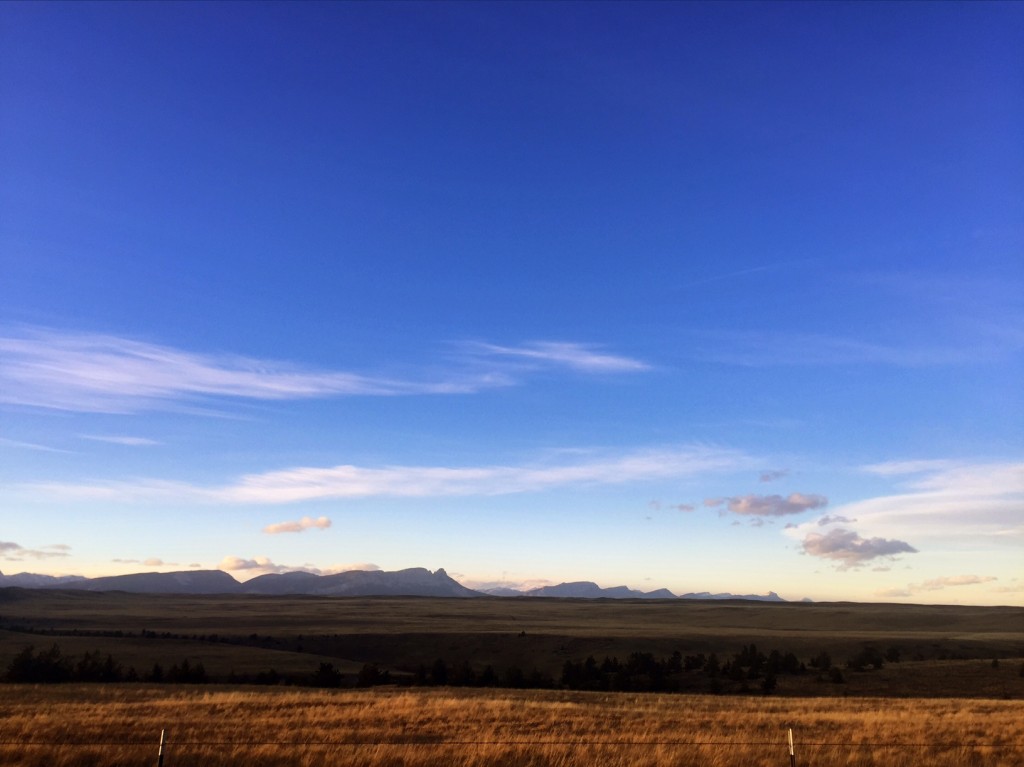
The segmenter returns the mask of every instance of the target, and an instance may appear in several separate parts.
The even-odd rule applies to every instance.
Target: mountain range
[[[411,568],[397,571],[357,570],[325,575],[299,571],[277,574],[266,574],[241,582],[221,570],[196,570],[162,573],[154,572],[92,578],[73,576],[58,577],[28,573],[0,576],[0,587],[94,591],[121,591],[134,593],[303,595],[346,596],[499,597],[605,599],[690,599],[713,600],[732,599],[785,602],[775,591],[764,595],[742,595],[702,592],[677,595],[666,589],[644,592],[623,586],[603,588],[590,581],[565,583],[523,591],[507,588],[499,588],[477,591],[467,588],[453,579],[442,569],[432,572],[424,568]]]

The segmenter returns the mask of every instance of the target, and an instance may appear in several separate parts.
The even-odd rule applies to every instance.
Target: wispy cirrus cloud
[[[916,459],[879,463],[861,467],[861,471],[891,480],[894,484],[894,492],[844,504],[835,508],[829,517],[787,528],[787,533],[801,541],[807,533],[817,531],[826,518],[831,523],[851,523],[856,519],[858,528],[887,538],[916,540],[922,546],[933,540],[946,545],[977,545],[984,540],[986,544],[1015,545],[1024,539],[1024,461],[976,463],[950,460]]]
[[[300,467],[243,476],[235,482],[214,488],[159,480],[78,484],[43,483],[21,486],[26,491],[68,498],[129,502],[189,499],[196,502],[233,504],[242,503],[273,504],[336,498],[490,496],[538,492],[557,488],[610,485],[696,475],[749,467],[753,459],[737,451],[699,445],[674,448],[642,450],[618,455],[569,453],[575,460],[550,460],[531,464],[471,466],[400,466],[366,467],[347,465],[328,467]]]
[[[649,366],[635,359],[604,353],[592,346],[565,342],[537,342],[518,347],[477,344],[468,347],[472,359],[453,364],[448,371],[436,377],[398,378],[335,370],[318,370],[280,361],[225,354],[202,354],[113,335],[65,332],[44,328],[29,328],[17,333],[0,334],[0,403],[81,412],[132,413],[194,401],[221,398],[277,400],[356,396],[389,396],[466,394],[521,383],[522,369],[509,364],[510,359],[530,360],[532,367],[566,367],[587,373],[645,371]]]
[[[999,579],[994,576],[959,575],[957,576],[949,576],[932,579],[916,584],[909,584],[905,587],[900,587],[881,590],[875,592],[876,596],[887,597],[908,597],[920,593],[941,590],[952,587],[971,586],[990,583]]]
[[[868,473],[886,477],[927,474],[932,475],[953,469],[958,466],[957,462],[946,459],[915,459],[913,460],[895,460],[867,465],[862,467],[862,471]]]
[[[485,343],[473,343],[464,345],[471,353],[485,357],[521,361],[548,366],[566,367],[584,372],[636,372],[650,370],[651,365],[636,359],[608,353],[593,345],[559,342],[533,342],[517,346],[507,346]]]
[[[507,383],[503,378],[481,375],[430,382],[403,381],[348,372],[310,370],[287,363],[230,355],[200,354],[112,335],[71,333],[35,328],[18,335],[8,334],[0,338],[0,402],[72,411],[124,413],[152,409],[187,400],[222,397],[273,400],[362,395],[383,396],[469,392]]]
[[[612,484],[658,479],[732,468],[743,457],[731,451],[697,447],[677,450],[644,451],[621,456],[601,457],[575,463],[469,467],[405,466],[374,468],[343,466],[324,468],[300,468],[247,476],[234,484],[214,491],[217,498],[236,503],[279,503],[326,498],[346,498],[380,496],[407,497],[485,496],[538,492],[560,487]]]
[[[133,447],[157,446],[161,444],[159,441],[147,438],[124,435],[83,435],[80,437],[87,440],[112,444]]]
[[[56,448],[42,444],[23,441],[0,437],[0,446],[43,452],[54,453],[69,453],[73,451]]]
[[[863,467],[866,472],[895,479],[902,492],[851,503],[837,509],[836,513],[857,518],[863,524],[895,534],[914,534],[920,536],[954,535],[961,539],[971,536],[1012,539],[1024,538],[1024,462],[973,463],[950,461],[899,461]]]
[[[300,533],[310,529],[319,529],[323,530],[331,527],[332,522],[328,517],[324,516],[314,519],[308,516],[303,516],[300,520],[271,524],[264,528],[263,532],[269,534],[294,533]]]

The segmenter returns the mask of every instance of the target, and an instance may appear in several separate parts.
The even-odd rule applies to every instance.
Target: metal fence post
[[[162,728],[161,733],[158,754],[158,767],[163,767],[164,763],[164,751],[166,740],[166,730]]]
[[[796,767],[795,753],[794,749],[793,732],[791,727],[788,730],[787,738],[789,751],[790,767]]]

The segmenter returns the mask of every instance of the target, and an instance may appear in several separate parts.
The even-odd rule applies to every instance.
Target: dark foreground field
[[[38,656],[56,644],[66,664],[79,664],[87,652],[95,663],[109,655],[122,678],[149,682],[156,664],[163,670],[202,667],[206,682],[348,685],[388,682],[406,684],[552,688],[603,691],[662,691],[789,696],[892,696],[1024,699],[1024,608],[892,605],[616,600],[366,598],[231,596],[180,596],[0,589],[0,674],[30,645]],[[314,676],[328,666],[331,674]]]

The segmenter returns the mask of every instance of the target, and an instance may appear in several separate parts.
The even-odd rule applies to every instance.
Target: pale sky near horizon
[[[580,579],[647,590],[777,593],[789,599],[1024,605],[1024,66],[1024,5],[1016,3],[5,3],[0,11],[0,572],[95,575],[221,567],[238,578],[297,569],[442,567],[467,586],[532,586]]]

